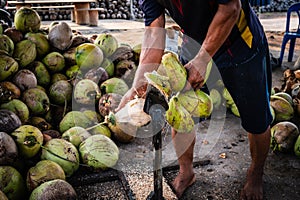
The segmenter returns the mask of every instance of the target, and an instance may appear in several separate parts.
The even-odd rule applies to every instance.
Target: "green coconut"
[[[54,162],[55,162],[61,166],[65,173],[66,177],[68,177],[72,176],[74,172],[78,170],[79,166],[79,155],[78,151],[75,146],[71,143],[63,139],[55,138],[50,140],[49,140],[44,146],[42,150],[41,159],[44,160],[50,160]]]
[[[16,142],[17,145],[19,150],[20,155],[26,158],[31,158],[35,156],[38,152],[40,150],[41,146],[43,143],[43,136],[41,131],[37,128],[31,125],[22,125],[11,133],[12,136]]]
[[[62,134],[62,138],[70,142],[75,146],[77,147],[86,139],[92,135],[86,130],[87,129],[80,127],[76,127],[76,126],[69,129]]]
[[[101,123],[97,125],[90,128],[87,128],[87,129],[89,132],[90,133],[93,135],[101,134],[106,136],[110,138],[111,138],[111,134],[112,135],[110,130],[105,124],[101,124]]]
[[[45,65],[49,71],[55,73],[55,72],[59,72],[63,70],[65,66],[65,60],[62,54],[58,52],[52,52],[48,54],[42,59],[42,61]]]
[[[89,69],[96,68],[100,67],[103,61],[104,56],[102,51],[99,47],[94,44],[90,43],[86,43],[79,45],[76,49],[76,56],[75,54],[76,63],[79,67],[81,71],[88,71]]]
[[[30,66],[31,71],[34,73],[37,79],[38,86],[39,85],[45,87],[47,87],[49,85],[51,78],[50,74],[48,70],[44,64],[42,62],[38,61],[34,61]]]
[[[6,103],[2,104],[1,104],[0,108],[3,109],[11,110],[13,112],[19,117],[22,123],[23,124],[28,121],[30,113],[28,108],[26,104],[20,100],[18,99],[14,99]]]
[[[34,33],[30,32],[25,35],[25,38],[33,42],[36,46],[37,54],[37,58],[42,59],[50,50],[50,45],[46,35],[42,33]]]
[[[10,56],[12,56],[14,49],[14,44],[12,40],[6,35],[1,35],[0,33],[0,53],[3,53],[1,52],[8,54]]]
[[[295,143],[294,148],[294,152],[296,156],[300,157],[300,137],[299,135]]]
[[[10,77],[18,71],[19,65],[17,61],[16,63],[16,60],[6,55],[2,54],[0,54],[0,81],[3,81]]]
[[[124,95],[129,89],[129,88],[125,81],[120,78],[114,77],[112,77],[103,82],[100,86],[100,91],[101,89],[102,94],[112,93],[121,94],[119,95]]]
[[[73,95],[76,102],[81,104],[88,105],[95,105],[101,96],[101,92],[99,86],[93,81],[89,79],[82,79],[76,84],[74,89],[74,93]]]
[[[72,186],[67,181],[59,179],[55,179],[55,180],[48,181],[42,184],[32,191],[29,200],[74,200],[78,199],[76,192]]]
[[[42,90],[38,88],[30,88],[32,89],[25,90],[22,95],[22,101],[27,105],[30,110],[32,114],[37,115],[44,114],[49,110],[50,106],[50,101],[46,93]]]
[[[34,9],[27,7],[22,7],[16,11],[14,18],[14,24],[17,30],[21,31],[22,33],[33,32],[37,32],[40,28],[41,24],[41,20],[39,15]]]
[[[13,83],[9,81],[2,81],[4,82],[0,82],[0,94],[1,92],[0,98],[0,102],[5,103],[3,102],[7,102],[13,99],[18,99],[20,97],[21,93],[20,89]]]
[[[287,121],[293,118],[294,114],[294,110],[291,104],[284,98],[280,96],[272,95],[271,97],[270,104],[274,110],[275,112],[275,121],[278,122],[283,121]]]
[[[204,92],[200,90],[195,90],[197,91],[191,90],[181,93],[179,93],[178,98],[179,102],[188,112],[192,114],[192,116],[197,117],[206,118],[210,116],[212,112],[213,108],[213,104],[212,100],[209,95]]]
[[[109,76],[109,77],[113,77],[114,75],[115,68],[114,64],[110,59],[106,58],[105,57],[101,65],[102,68],[105,69],[105,70]]]
[[[88,117],[82,112],[78,111],[70,111],[64,116],[59,125],[59,129],[61,133],[63,133],[69,129],[75,126],[77,126],[85,128],[89,127],[92,124]]]
[[[24,199],[24,198],[26,195],[26,187],[25,182],[21,174],[14,168],[10,166],[0,166],[0,190],[6,195],[9,200],[17,200]]]
[[[100,169],[104,170],[111,167],[115,166],[119,158],[119,150],[117,146],[109,137],[100,134],[91,136],[84,141],[80,144],[79,149],[80,155],[83,163],[95,169]]]
[[[49,89],[49,95],[50,101],[54,103],[54,104],[63,105],[66,103],[71,101],[72,97],[73,88],[71,84],[67,81],[65,80],[61,80],[52,84]]]
[[[271,148],[273,151],[286,152],[290,152],[294,150],[294,145],[296,141],[299,136],[299,130],[297,126],[293,123],[288,121],[281,121],[274,125],[271,129]]]
[[[66,179],[65,174],[63,170],[60,166],[59,164],[50,160],[41,160],[34,166],[29,169],[27,173],[26,180],[27,189],[31,192],[32,191],[37,187],[43,183],[52,180],[59,179],[64,180]]]
[[[15,45],[15,49],[13,54],[13,58],[19,63],[20,67],[24,68],[35,60],[37,55],[36,45],[30,40],[29,40],[26,39],[19,42]]]
[[[116,38],[112,35],[108,33],[100,33],[102,34],[98,34],[97,38],[95,39],[94,44],[96,44],[103,52],[106,58],[110,56],[115,52],[118,47],[118,42]]]

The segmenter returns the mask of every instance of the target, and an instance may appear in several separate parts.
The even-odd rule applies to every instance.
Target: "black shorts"
[[[272,77],[270,64],[269,51],[266,43],[260,47],[256,54],[251,57],[251,59],[239,64],[235,64],[231,66],[219,69],[221,75],[226,88],[227,88],[233,99],[236,104],[240,114],[242,126],[247,132],[255,134],[259,134],[265,132],[267,128],[272,122],[272,117],[270,109],[270,96]]]
[[[272,117],[270,109],[270,95],[272,79],[271,69],[269,59],[269,52],[267,43],[263,43],[258,49],[255,54],[251,56],[251,58],[239,64],[231,63],[230,66],[220,68],[214,67],[213,68],[210,74],[211,76],[208,81],[208,86],[212,84],[218,80],[213,78],[213,74],[218,74],[213,72],[213,70],[218,70],[225,85],[232,97],[239,111],[241,119],[242,127],[248,132],[254,134],[264,133],[272,121]],[[205,87],[201,90],[208,92],[207,88],[211,89],[210,87]],[[197,122],[204,120],[202,119],[193,119]],[[181,56],[181,62],[186,63]]]

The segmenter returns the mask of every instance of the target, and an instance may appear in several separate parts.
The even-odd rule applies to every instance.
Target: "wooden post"
[[[73,10],[71,10],[71,21],[74,22],[76,21],[76,15],[75,17],[76,12]]]
[[[89,24],[89,11],[87,11],[91,8],[90,7],[89,3],[74,3],[75,9],[74,7],[75,14],[75,18],[76,16],[75,22],[80,25],[85,25]]]
[[[98,17],[99,19],[98,14],[98,10],[96,9],[90,9],[89,12],[89,25],[92,26],[98,26]]]

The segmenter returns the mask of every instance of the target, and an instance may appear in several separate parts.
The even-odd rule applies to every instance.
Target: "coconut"
[[[50,102],[48,97],[46,93],[42,90],[37,88],[30,88],[32,89],[25,90],[22,95],[22,101],[27,105],[31,112],[31,113],[35,115],[44,114],[48,111],[50,106]]]
[[[16,11],[14,18],[14,24],[17,30],[21,31],[22,33],[33,32],[37,32],[40,28],[41,24],[41,20],[38,14],[34,9],[27,7],[22,7]]]
[[[2,81],[4,82],[0,82],[0,101],[1,103],[10,101],[10,100],[14,99],[18,99],[20,97],[21,93],[20,89],[14,84],[12,82],[6,81]]]
[[[62,168],[56,163],[50,160],[41,160],[34,166],[29,169],[27,173],[26,181],[27,189],[31,192],[37,187],[43,183],[52,180],[58,179],[65,180],[65,174]]]
[[[116,107],[117,108],[121,101],[122,97],[122,95],[115,93],[109,93],[101,96],[98,107],[100,115],[104,117],[108,115],[110,111],[111,112],[115,112]]]
[[[17,115],[13,112],[9,110],[5,109],[0,109],[0,132],[5,132],[9,134],[17,128],[21,126],[21,121]]]
[[[128,123],[134,126],[139,127],[143,126],[147,124],[151,121],[151,116],[146,113],[143,110],[145,102],[145,99],[141,98],[136,98],[132,100],[131,100],[120,110],[116,113],[115,114],[116,118],[117,118],[119,123]]]
[[[23,70],[19,70],[14,76],[12,80],[12,81],[22,92],[26,90],[31,88],[35,88],[37,85],[37,79],[34,73],[31,71],[27,69],[21,69]]]
[[[46,35],[42,33],[34,33],[30,32],[25,35],[25,38],[33,42],[36,46],[37,54],[37,58],[41,59],[42,58],[50,51],[50,45]]]
[[[115,52],[118,47],[118,42],[116,38],[112,35],[108,33],[102,33],[98,35],[94,42],[103,52],[106,57],[108,57],[112,55]]]
[[[293,151],[294,145],[299,135],[299,131],[297,126],[293,123],[288,121],[283,121],[274,125],[271,129],[271,149],[274,151],[285,152],[289,152]]]
[[[86,139],[92,135],[85,129],[81,127],[76,127],[76,126],[69,129],[62,134],[62,138],[70,142],[75,146],[77,147]]]
[[[299,135],[295,143],[294,148],[294,152],[296,156],[300,157],[300,137]]]
[[[79,166],[79,154],[75,146],[71,143],[63,139],[59,139],[57,138],[49,141],[45,144],[42,150],[41,159],[44,160],[50,160],[55,162],[61,166],[65,173],[66,177],[70,177],[74,172],[78,170]]]
[[[124,95],[129,89],[129,88],[125,81],[120,78],[114,77],[112,77],[103,82],[100,86],[100,91],[101,89],[102,94],[112,93],[116,93],[122,95]]]
[[[68,78],[72,79],[76,79],[77,76],[81,76],[81,72],[78,65],[74,65],[70,67],[66,70],[66,73],[65,73]],[[73,85],[75,85],[74,83]]]
[[[8,54],[6,55],[12,56],[14,49],[14,44],[12,40],[6,35],[0,35],[0,53],[3,53],[1,52]]]
[[[293,100],[291,95],[285,92],[279,92],[274,94],[275,96],[279,96],[283,98],[288,101],[292,106],[293,104]]]
[[[275,121],[277,122],[290,120],[294,115],[294,110],[292,106],[287,100],[282,97],[273,95],[274,96],[271,96],[270,104],[273,108],[275,112]]]
[[[6,79],[10,77],[18,71],[19,65],[17,61],[12,58],[6,55],[0,54],[0,81],[4,81]]]
[[[76,47],[73,47],[69,49],[63,53],[63,57],[64,57],[66,62],[69,66],[76,65],[76,57],[75,59],[76,51]]]
[[[73,95],[76,102],[81,104],[88,105],[95,105],[95,104],[101,96],[100,88],[99,87],[94,81],[87,79],[83,79],[79,81],[75,86]]]
[[[90,135],[95,135],[100,134],[104,135],[110,138],[111,138],[111,132],[109,128],[104,124],[100,123],[100,124],[95,125],[97,126],[93,126],[89,128],[86,129],[92,134]]]
[[[57,199],[64,200],[62,199],[74,200],[78,199],[77,196],[76,192],[72,186],[67,181],[59,179],[55,179],[55,180],[48,181],[42,184],[32,191],[29,200],[42,200],[40,199],[47,200],[59,200]]]
[[[49,85],[51,78],[51,77],[48,70],[44,64],[42,62],[38,61],[34,61],[30,66],[30,69],[34,74],[37,80],[37,84],[41,86],[46,87]]]
[[[67,49],[71,46],[72,42],[72,39],[73,35],[71,27],[65,22],[60,22],[52,27],[49,31],[48,38],[49,41],[52,46],[62,51],[66,50]]]
[[[49,95],[50,101],[54,103],[54,104],[63,105],[71,101],[72,97],[73,88],[71,84],[67,81],[65,80],[61,80],[52,84],[49,89]]]
[[[76,59],[76,63],[79,67],[81,71],[88,71],[89,69],[96,68],[100,67],[103,61],[104,56],[102,51],[99,47],[94,44],[89,43],[85,43],[80,45],[76,48],[76,53],[75,57]]]
[[[232,97],[227,88],[224,88],[222,94],[223,97],[226,101],[226,107],[230,108],[230,107],[234,102],[233,98]]]
[[[122,60],[131,60],[133,58],[134,54],[134,53],[131,47],[127,46],[123,46],[125,45],[118,47],[114,53],[112,55],[108,57],[111,61],[115,63],[115,64]]]
[[[109,125],[108,126],[112,133],[113,138],[120,142],[124,143],[128,143],[133,141],[136,135],[137,130],[137,126],[135,126],[129,123],[128,121],[124,122],[120,122],[118,118],[114,113],[110,112],[105,118],[105,122]]]
[[[220,108],[222,101],[222,97],[220,92],[216,89],[212,89],[211,88],[210,93],[209,95],[213,103],[213,108],[216,109]]]
[[[0,190],[6,195],[9,200],[17,200],[24,199],[24,198],[26,194],[26,187],[25,182],[21,174],[14,168],[10,166],[0,166]]]
[[[23,41],[23,36],[22,32],[18,30],[14,27],[9,27],[11,28],[7,28],[4,32],[4,34],[8,36],[14,43],[15,44],[21,41],[22,39]]]
[[[102,116],[94,110],[86,109],[88,110],[84,110],[83,113],[91,122],[97,124],[98,122],[103,120]]]
[[[84,43],[89,43],[90,41],[88,38],[82,35],[76,35],[75,37],[74,35],[71,46],[72,48],[75,47],[76,47]]]
[[[37,128],[33,126],[29,125],[22,125],[11,133],[18,147],[20,155],[26,158],[31,158],[35,156],[38,152],[40,148],[43,143],[43,136],[40,130]]]
[[[64,69],[65,65],[65,61],[63,55],[58,52],[52,52],[48,54],[42,59],[42,61],[50,72],[54,72],[53,73],[62,71]]]
[[[118,62],[115,67],[115,77],[117,77],[121,78],[129,85],[131,85],[133,81],[137,68],[136,63],[130,60],[123,60],[119,62]]]
[[[18,156],[18,151],[17,146],[12,137],[6,133],[4,132],[0,132],[0,165],[9,165],[13,164],[16,160]]]
[[[21,68],[24,68],[36,59],[37,52],[35,43],[34,43],[31,41],[26,39],[19,42],[15,45],[15,49],[13,54],[13,58],[18,62]]]
[[[85,79],[89,79],[95,82],[95,83],[100,84],[108,79],[109,77],[108,73],[101,67],[96,68],[90,69],[89,72],[88,70],[84,77]]]
[[[238,109],[235,103],[233,103],[230,108],[231,111],[235,116],[240,117],[240,114]]]
[[[79,149],[80,155],[83,163],[95,169],[100,169],[104,170],[111,167],[115,166],[119,158],[119,150],[116,144],[108,137],[104,135],[98,134],[99,135],[95,135],[91,136],[84,141],[80,144]]]
[[[28,121],[29,117],[29,110],[26,104],[20,100],[18,99],[14,99],[6,103],[2,104],[1,104],[0,108],[9,110],[13,112],[18,116],[22,123],[23,124]]]
[[[113,77],[114,76],[114,72],[115,68],[114,64],[110,59],[106,58],[105,57],[101,65],[102,68],[105,69],[105,70],[109,76],[109,77]]]
[[[212,112],[213,108],[213,103],[209,95],[199,89],[195,91],[194,90],[190,90],[182,93],[179,93],[178,98],[179,102],[188,112],[192,114],[192,116],[197,117],[206,118],[210,116]]]
[[[37,128],[41,131],[43,131],[48,130],[52,128],[51,124],[48,123],[44,118],[36,116],[32,116],[28,121],[28,125],[29,124]]]
[[[84,115],[85,114],[79,111],[70,111],[64,116],[59,125],[59,129],[61,133],[63,133],[72,127],[77,126],[85,128],[89,127],[91,125],[91,121]]]
[[[53,84],[61,80],[66,80],[67,82],[68,79],[66,75],[62,73],[54,73],[53,75],[52,73],[50,84]]]

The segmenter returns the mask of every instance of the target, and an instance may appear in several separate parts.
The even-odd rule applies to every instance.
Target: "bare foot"
[[[243,200],[262,200],[263,198],[263,185],[262,177],[263,173],[255,172],[248,170],[247,174],[246,183],[244,186],[243,190],[242,188],[240,199]]]
[[[180,198],[186,189],[190,186],[195,182],[195,175],[194,173],[188,174],[184,174],[183,172],[179,172],[179,173],[175,179],[174,180],[172,184],[174,191],[175,189],[176,195],[179,199]]]

